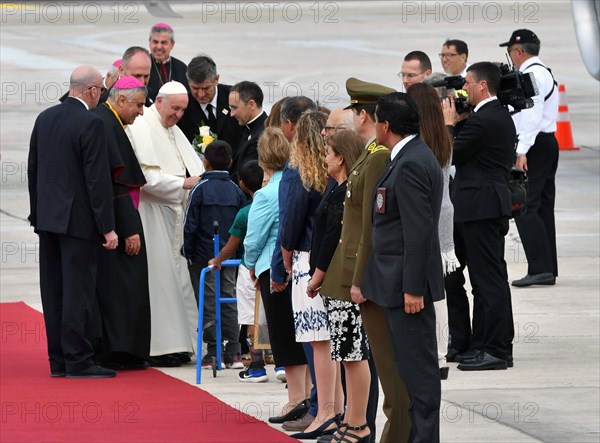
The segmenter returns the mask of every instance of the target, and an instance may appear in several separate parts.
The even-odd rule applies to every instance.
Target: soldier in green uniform
[[[366,147],[348,175],[341,238],[320,291],[332,298],[359,303],[363,324],[369,340],[370,348],[385,395],[383,409],[387,419],[380,441],[384,443],[404,442],[408,440],[410,425],[408,414],[409,397],[404,383],[400,378],[393,356],[393,351],[383,309],[374,303],[364,298],[360,290],[360,282],[372,248],[372,202],[374,186],[385,167],[391,152],[387,148],[378,144],[375,139],[375,108],[379,97],[396,91],[387,87],[351,78],[346,81],[346,89],[351,98],[350,108],[353,112],[355,130],[366,143]]]

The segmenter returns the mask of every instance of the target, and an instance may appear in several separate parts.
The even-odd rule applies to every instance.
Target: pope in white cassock
[[[139,210],[146,238],[148,262],[151,316],[151,346],[150,353],[152,366],[177,366],[190,361],[189,353],[193,353],[196,341],[197,307],[185,259],[180,253],[183,242],[183,226],[185,205],[189,190],[199,181],[199,177],[204,171],[203,164],[183,133],[176,125],[188,104],[188,92],[180,82],[171,81],[161,86],[155,103],[126,130],[147,182],[142,189]]]

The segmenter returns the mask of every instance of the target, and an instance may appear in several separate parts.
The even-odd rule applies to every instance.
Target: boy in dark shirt
[[[218,222],[219,248],[223,248],[229,238],[229,230],[238,211],[246,203],[246,196],[235,183],[231,181],[227,170],[232,164],[232,150],[228,143],[216,140],[206,147],[204,162],[206,172],[201,176],[201,180],[190,192],[185,215],[183,252],[188,261],[191,280],[198,301],[199,281],[201,270],[208,265],[208,261],[214,257],[214,223]],[[224,352],[223,359],[227,367],[236,368],[243,367],[240,356],[239,329],[237,317],[237,308],[235,303],[223,303],[221,307],[221,319],[222,339],[227,342]],[[204,293],[203,339],[207,346],[207,353],[202,362],[202,368],[211,368],[211,358],[216,355],[215,302],[215,287],[214,272],[206,273]],[[221,297],[234,297],[236,268],[226,267],[220,273]]]

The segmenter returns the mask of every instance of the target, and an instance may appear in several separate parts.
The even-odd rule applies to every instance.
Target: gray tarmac
[[[344,82],[350,76],[398,88],[402,87],[398,75],[403,55],[419,48],[430,55],[436,72],[442,69],[437,55],[445,38],[463,38],[470,46],[469,62],[505,60],[505,54],[499,46],[516,28],[532,28],[542,39],[542,59],[550,66],[559,82],[566,85],[574,139],[580,151],[561,151],[557,180],[556,220],[560,275],[555,286],[512,290],[516,337],[514,347],[515,367],[506,371],[463,373],[451,365],[450,377],[442,386],[441,434],[443,442],[599,442],[600,368],[599,317],[600,221],[600,84],[587,73],[578,52],[569,2],[343,2],[173,2],[172,9],[184,17],[163,19],[150,16],[141,4],[130,2],[81,2],[76,7],[68,2],[32,2],[25,6],[2,3],[0,35],[0,150],[1,158],[0,239],[2,248],[0,295],[1,302],[23,301],[40,310],[37,239],[26,221],[28,206],[26,163],[30,132],[37,114],[52,104],[66,91],[70,71],[80,64],[93,64],[103,72],[131,45],[146,46],[150,25],[165,20],[175,28],[177,42],[172,54],[186,62],[199,53],[209,54],[216,60],[223,84],[252,79],[263,86],[267,109],[282,96],[302,93],[333,109],[349,104]],[[215,379],[205,370],[201,387],[224,402],[264,421],[286,402],[286,390],[269,367],[271,381],[263,384],[239,384],[236,371],[224,370]],[[526,274],[526,260],[513,222],[505,247],[510,280]],[[194,385],[195,369],[192,365],[163,372]],[[379,413],[379,433],[385,418]]]

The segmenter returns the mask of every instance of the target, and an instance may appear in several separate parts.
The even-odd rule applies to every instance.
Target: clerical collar
[[[171,60],[170,56],[166,61],[162,62],[155,59],[154,60],[157,65],[164,64],[166,64],[170,62]]]
[[[247,123],[246,126],[248,129],[252,129],[250,128],[253,122],[254,122],[261,117],[263,113],[262,109],[261,108],[261,112]]]

